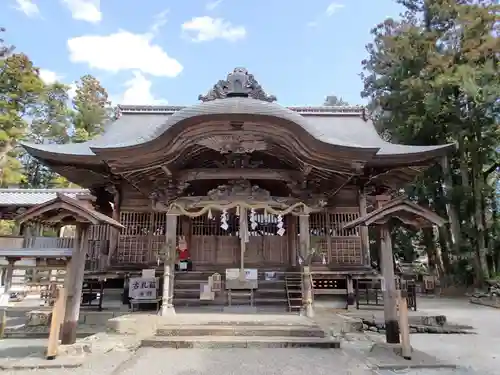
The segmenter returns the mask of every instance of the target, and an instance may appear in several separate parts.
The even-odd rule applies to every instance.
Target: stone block
[[[86,343],[78,342],[77,343],[69,345],[60,345],[58,348],[58,355],[61,356],[75,357],[82,356],[84,355],[92,352],[92,347],[90,343]]]
[[[84,323],[88,325],[102,325],[102,326],[106,325],[106,324],[108,320],[113,318],[114,316],[112,312],[95,312],[91,313],[87,313],[85,316],[85,319]]]
[[[114,333],[135,335],[148,336],[153,336],[157,328],[158,316],[150,314],[131,314],[127,315],[124,315],[107,320],[106,326],[109,331]]]
[[[26,326],[32,327],[37,326],[50,326],[52,316],[52,312],[50,311],[43,311],[33,310],[35,311],[30,311],[26,313],[27,320],[26,321]]]

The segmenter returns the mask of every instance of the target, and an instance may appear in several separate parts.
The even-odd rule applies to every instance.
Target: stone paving
[[[461,367],[457,369],[420,369],[391,371],[371,369],[365,355],[372,343],[369,335],[350,335],[350,340],[343,343],[342,349],[333,349],[329,350],[308,348],[292,349],[168,349],[142,348],[135,352],[131,350],[116,350],[108,352],[95,352],[88,356],[81,368],[20,371],[5,371],[1,374],[16,375],[40,374],[45,375],[96,375],[124,375],[140,373],[151,375],[211,375],[256,374],[261,375],[272,374],[303,375],[307,374],[391,375],[399,374],[418,375],[500,375],[500,327],[498,323],[498,310],[470,304],[464,300],[422,299],[418,309],[425,313],[447,315],[449,322],[472,325],[477,329],[478,335],[462,335],[415,334],[410,336],[414,348],[430,353],[447,362],[456,364]],[[17,340],[11,340],[0,341],[0,358],[7,354],[19,356],[23,356],[34,350],[44,347],[44,340],[28,340]]]

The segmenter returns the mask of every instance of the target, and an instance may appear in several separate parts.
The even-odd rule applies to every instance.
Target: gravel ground
[[[419,305],[419,311],[447,315],[450,322],[470,325],[476,328],[478,335],[458,335],[416,334],[411,336],[411,342],[414,347],[462,367],[456,370],[448,369],[432,370],[428,369],[391,371],[385,370],[372,371],[366,365],[362,353],[371,343],[362,339],[344,344],[342,350],[300,349],[164,349],[142,348],[135,355],[125,351],[115,351],[105,354],[92,354],[81,369],[72,369],[1,372],[8,375],[95,375],[129,375],[141,373],[149,375],[234,375],[268,375],[309,375],[333,374],[338,375],[393,375],[397,374],[418,375],[500,375],[500,326],[498,322],[498,310],[469,304],[462,300],[422,299]],[[26,355],[44,346],[44,340],[8,340],[0,341],[0,358],[13,353],[17,356]]]

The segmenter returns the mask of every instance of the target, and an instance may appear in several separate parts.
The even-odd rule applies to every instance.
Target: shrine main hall
[[[227,269],[254,270],[260,285],[285,272],[300,272],[301,266],[310,265],[311,273],[339,280],[339,289],[347,289],[340,279],[348,277],[367,277],[374,274],[371,264],[367,227],[343,228],[345,224],[378,208],[378,197],[395,194],[448,152],[451,146],[413,146],[390,143],[380,137],[367,111],[359,106],[331,106],[283,107],[277,103],[277,98],[266,93],[253,75],[243,68],[237,68],[198,98],[200,103],[190,106],[119,106],[115,119],[105,127],[104,133],[87,142],[70,144],[22,144],[29,154],[72,182],[91,192],[95,209],[118,221],[124,228],[120,230],[104,226],[93,228],[90,238],[97,245],[89,247],[87,274],[102,272],[132,273],[154,268],[162,276],[166,267],[177,265],[178,247],[188,251],[189,269],[176,272],[172,287],[173,303],[189,303],[199,288],[190,294],[182,284],[190,274],[205,280],[207,275],[218,273],[223,275]],[[269,291],[254,295],[256,305],[272,299]]]

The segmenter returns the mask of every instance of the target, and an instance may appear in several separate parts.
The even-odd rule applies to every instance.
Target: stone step
[[[218,325],[192,325],[179,327],[177,324],[170,326],[163,326],[156,331],[156,336],[161,337],[184,336],[182,337],[193,336],[223,336],[227,337],[232,336],[257,336],[262,337],[267,336],[290,337],[325,337],[325,333],[319,327],[289,326],[258,326],[238,325],[234,326],[230,325],[226,326]]]
[[[340,341],[331,338],[311,337],[282,337],[276,336],[272,337],[268,336],[254,336],[250,337],[244,336],[218,336],[214,337],[202,336],[178,336],[174,337],[156,337],[142,340],[141,347],[162,348],[297,348],[306,347],[327,349],[340,348]]]
[[[227,302],[225,298],[222,300],[218,299],[214,300],[199,300],[198,295],[197,297],[189,298],[174,297],[174,305],[185,306],[199,306],[222,305],[227,305]],[[254,298],[254,303],[256,306],[273,305],[281,305],[288,304],[288,299],[284,297],[282,298]],[[249,305],[249,297],[241,298],[237,298],[235,297],[232,299],[233,305],[239,304],[244,305]]]

